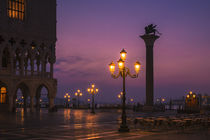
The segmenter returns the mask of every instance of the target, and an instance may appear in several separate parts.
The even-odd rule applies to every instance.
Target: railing
[[[51,78],[51,73],[49,72],[45,72],[43,73],[39,71],[33,71],[33,72],[30,70],[25,70],[23,71],[23,75],[21,74],[21,70],[19,69],[15,69],[13,74],[12,74],[11,69],[7,68],[1,68],[0,71],[0,75],[12,75],[15,74],[15,76],[31,77],[40,77],[47,78]]]

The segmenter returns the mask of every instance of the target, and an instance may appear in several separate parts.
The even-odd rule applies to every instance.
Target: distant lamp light
[[[193,98],[196,98],[196,95],[194,93]]]
[[[188,92],[191,94],[192,94],[192,91]]]
[[[119,93],[122,95],[123,95],[123,92]]]
[[[82,96],[84,94],[80,93],[79,96]]]
[[[139,61],[135,61],[137,62],[134,64],[136,74],[138,74],[140,70],[141,66],[141,65]]]
[[[162,101],[163,102],[166,100],[163,98]]]
[[[187,98],[191,97],[189,96],[191,95],[187,95]]]
[[[94,88],[95,86],[96,85],[92,84],[91,87]]]
[[[135,99],[130,99],[131,102],[135,101],[133,100]]]
[[[66,98],[66,95],[63,97]]]
[[[122,61],[125,61],[126,59],[127,52],[123,49],[120,53],[120,54]]]
[[[79,93],[80,91],[78,88],[77,92]]]
[[[68,102],[70,102],[70,99],[68,99]]]
[[[118,98],[121,98],[121,95],[119,93]]]
[[[76,96],[79,94],[76,92],[75,95]]]

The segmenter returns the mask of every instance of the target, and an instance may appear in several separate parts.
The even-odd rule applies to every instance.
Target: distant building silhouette
[[[30,96],[30,107],[32,112],[34,109],[35,103],[38,109],[40,104],[39,101],[41,89],[44,87],[48,90],[49,106],[51,110],[54,106],[54,99],[56,95],[57,89],[57,80],[53,78],[53,66],[56,60],[55,52],[56,34],[56,0],[0,0],[0,110],[9,110],[11,111],[15,108],[17,95],[17,90],[21,90],[23,96],[24,102],[24,106],[27,107],[27,100]],[[34,97],[36,100],[36,104],[34,101]]]

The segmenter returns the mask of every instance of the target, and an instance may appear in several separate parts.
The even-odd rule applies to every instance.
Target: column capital
[[[154,45],[155,40],[156,40],[160,37],[156,35],[145,35],[147,34],[140,36],[140,39],[141,37],[144,41],[146,45],[146,47],[153,47]]]

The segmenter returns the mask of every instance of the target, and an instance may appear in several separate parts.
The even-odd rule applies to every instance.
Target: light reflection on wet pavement
[[[0,114],[0,139],[107,139],[114,138],[114,139],[122,137],[136,136],[141,137],[141,135],[133,133],[125,134],[119,133],[118,131],[120,120],[121,114],[120,110],[97,110],[97,114],[91,114],[89,110],[60,109],[58,112],[49,113],[47,109],[42,109],[38,112],[30,113],[31,112],[24,113],[23,109],[18,109],[16,114]],[[128,117],[132,117],[136,115],[131,111],[127,111]]]
[[[135,116],[143,116],[146,114],[140,113],[136,113],[131,110],[127,110],[128,122],[129,127],[132,131],[128,133],[119,133],[118,131],[120,120],[121,114],[121,110],[97,110],[97,114],[91,114],[89,110],[60,109],[56,112],[51,113],[46,109],[42,109],[38,112],[30,113],[30,111],[24,113],[23,109],[18,109],[16,113],[4,114],[0,114],[0,140],[15,139],[45,140],[70,139],[86,140],[87,139],[106,139],[110,140],[115,139],[141,139],[146,140],[155,139],[161,139],[161,140],[177,138],[177,139],[182,140],[189,139],[189,135],[191,140],[196,139],[203,137],[204,140],[207,137],[206,134],[197,135],[193,136],[192,134],[170,134],[168,133],[159,135],[155,132],[147,132],[140,130],[134,129],[133,120],[129,118],[135,118]],[[167,112],[163,114],[168,115]]]

